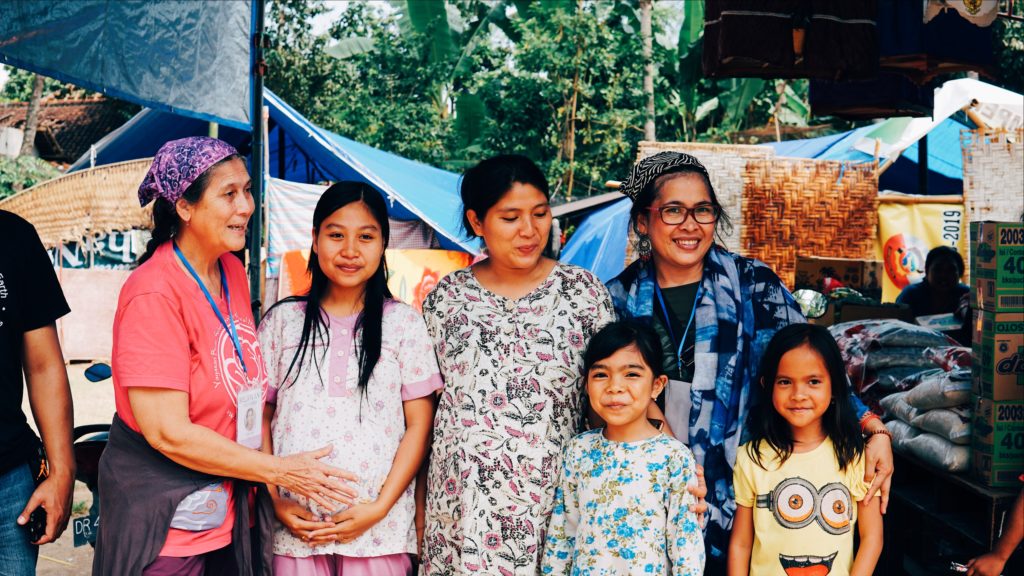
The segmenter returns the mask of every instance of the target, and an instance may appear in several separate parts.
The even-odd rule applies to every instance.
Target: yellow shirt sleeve
[[[849,465],[846,470],[846,484],[850,490],[851,496],[855,502],[860,502],[866,497],[870,484],[864,480],[866,467],[864,454],[862,454]]]
[[[750,457],[747,451],[748,444],[739,447],[737,453],[737,460],[734,469],[734,481],[735,503],[749,508],[753,508],[756,500],[756,494],[753,481],[753,467],[756,465]]]

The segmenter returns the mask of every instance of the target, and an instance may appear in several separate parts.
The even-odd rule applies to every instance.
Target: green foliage
[[[1011,20],[1003,18],[998,18],[993,24],[995,67],[994,72],[996,77],[991,81],[1009,90],[1019,93],[1024,93],[1024,22]],[[1021,0],[1015,0],[1019,6]]]
[[[17,188],[24,190],[38,183],[46,181],[61,175],[61,172],[45,161],[34,157],[26,156],[11,158],[0,156],[0,200],[16,193]]]
[[[534,159],[546,172],[558,197],[570,197],[604,192],[603,181],[628,174],[637,143],[643,135],[642,50],[636,0],[530,2],[523,0],[395,0],[391,11],[356,1],[349,4],[325,36],[315,37],[303,23],[326,10],[321,2],[275,0],[270,6],[267,29],[273,39],[266,85],[316,123],[364,143],[452,170],[461,170],[487,156],[499,153],[522,153]],[[700,2],[656,3],[652,22],[656,36],[658,132],[662,139],[728,138],[732,132],[769,118],[775,101],[774,83],[761,81],[712,81],[700,77],[703,6]]]

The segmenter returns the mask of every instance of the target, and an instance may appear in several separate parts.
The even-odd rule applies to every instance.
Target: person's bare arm
[[[732,532],[729,545],[727,576],[747,576],[750,572],[750,561],[754,534],[752,508],[737,504],[733,522]]]
[[[18,519],[19,524],[25,524],[32,511],[41,506],[47,511],[46,534],[36,543],[41,545],[56,540],[66,528],[70,515],[74,484],[75,467],[72,449],[73,405],[67,373],[55,325],[50,324],[23,334],[23,364],[30,405],[47,454],[50,476],[36,488]]]
[[[866,501],[870,501],[875,495],[880,496],[881,502],[881,514],[886,513],[894,469],[894,462],[891,437],[886,434],[878,433],[870,435],[866,443],[865,450],[866,463],[865,478],[870,484]],[[879,418],[875,417],[867,421],[864,425],[864,432],[869,433],[878,430],[885,430],[885,425]]]
[[[997,576],[1002,572],[1005,565],[1024,537],[1024,489],[1022,489],[1008,513],[1006,528],[990,552],[981,556],[972,559],[967,563],[968,571],[968,576]]]
[[[883,548],[883,522],[880,502],[874,499],[870,500],[866,499],[858,503],[858,527],[860,539],[853,566],[850,572],[851,576],[871,576],[874,572],[877,563]]]
[[[177,463],[194,470],[208,474],[276,485],[310,498],[330,510],[339,504],[351,502],[356,492],[340,480],[356,480],[355,474],[320,463],[318,459],[330,454],[332,447],[326,446],[318,450],[282,457],[275,457],[264,452],[247,448],[203,426],[194,424],[189,418],[187,393],[178,390],[159,388],[132,387],[127,391],[131,408],[143,436],[152,447]]]

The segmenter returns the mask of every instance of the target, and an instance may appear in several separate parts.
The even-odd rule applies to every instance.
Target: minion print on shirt
[[[780,467],[772,449],[762,446],[761,460],[769,470],[762,469],[747,453],[745,445],[739,450],[734,477],[737,504],[750,507],[753,513],[754,537],[750,569],[750,574],[792,576],[839,576],[848,575],[853,563],[854,554],[853,545],[857,503],[865,497],[869,485],[864,481],[864,462],[860,459],[848,466],[845,471],[839,469],[831,441],[827,439],[811,452],[794,454]]]

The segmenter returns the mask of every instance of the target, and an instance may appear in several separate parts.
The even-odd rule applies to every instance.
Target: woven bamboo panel
[[[725,230],[720,230],[725,246],[730,251],[737,253],[745,253],[740,240],[743,227],[742,205],[743,191],[743,173],[749,160],[765,160],[774,157],[774,149],[768,146],[716,144],[683,142],[657,142],[641,141],[638,146],[638,160],[663,151],[683,152],[696,157],[707,169],[718,200],[732,220],[733,230],[729,233]]]
[[[1024,182],[1024,128],[1011,132],[1000,130],[961,130],[961,145],[963,156],[963,188],[965,209],[968,222],[989,220],[1000,221],[1020,221],[1024,212],[1024,196],[1022,189]]]
[[[873,258],[878,218],[877,181],[874,164],[859,164],[788,158],[753,160],[748,163],[744,175],[742,244],[746,247],[745,254],[760,259],[769,265],[788,286],[793,286],[797,255],[864,259]]]
[[[137,191],[151,163],[151,159],[140,159],[74,172],[39,184],[0,202],[0,208],[20,215],[34,225],[44,245],[49,248],[63,243],[82,240],[89,236],[119,230],[151,227],[151,208],[140,208]]]

